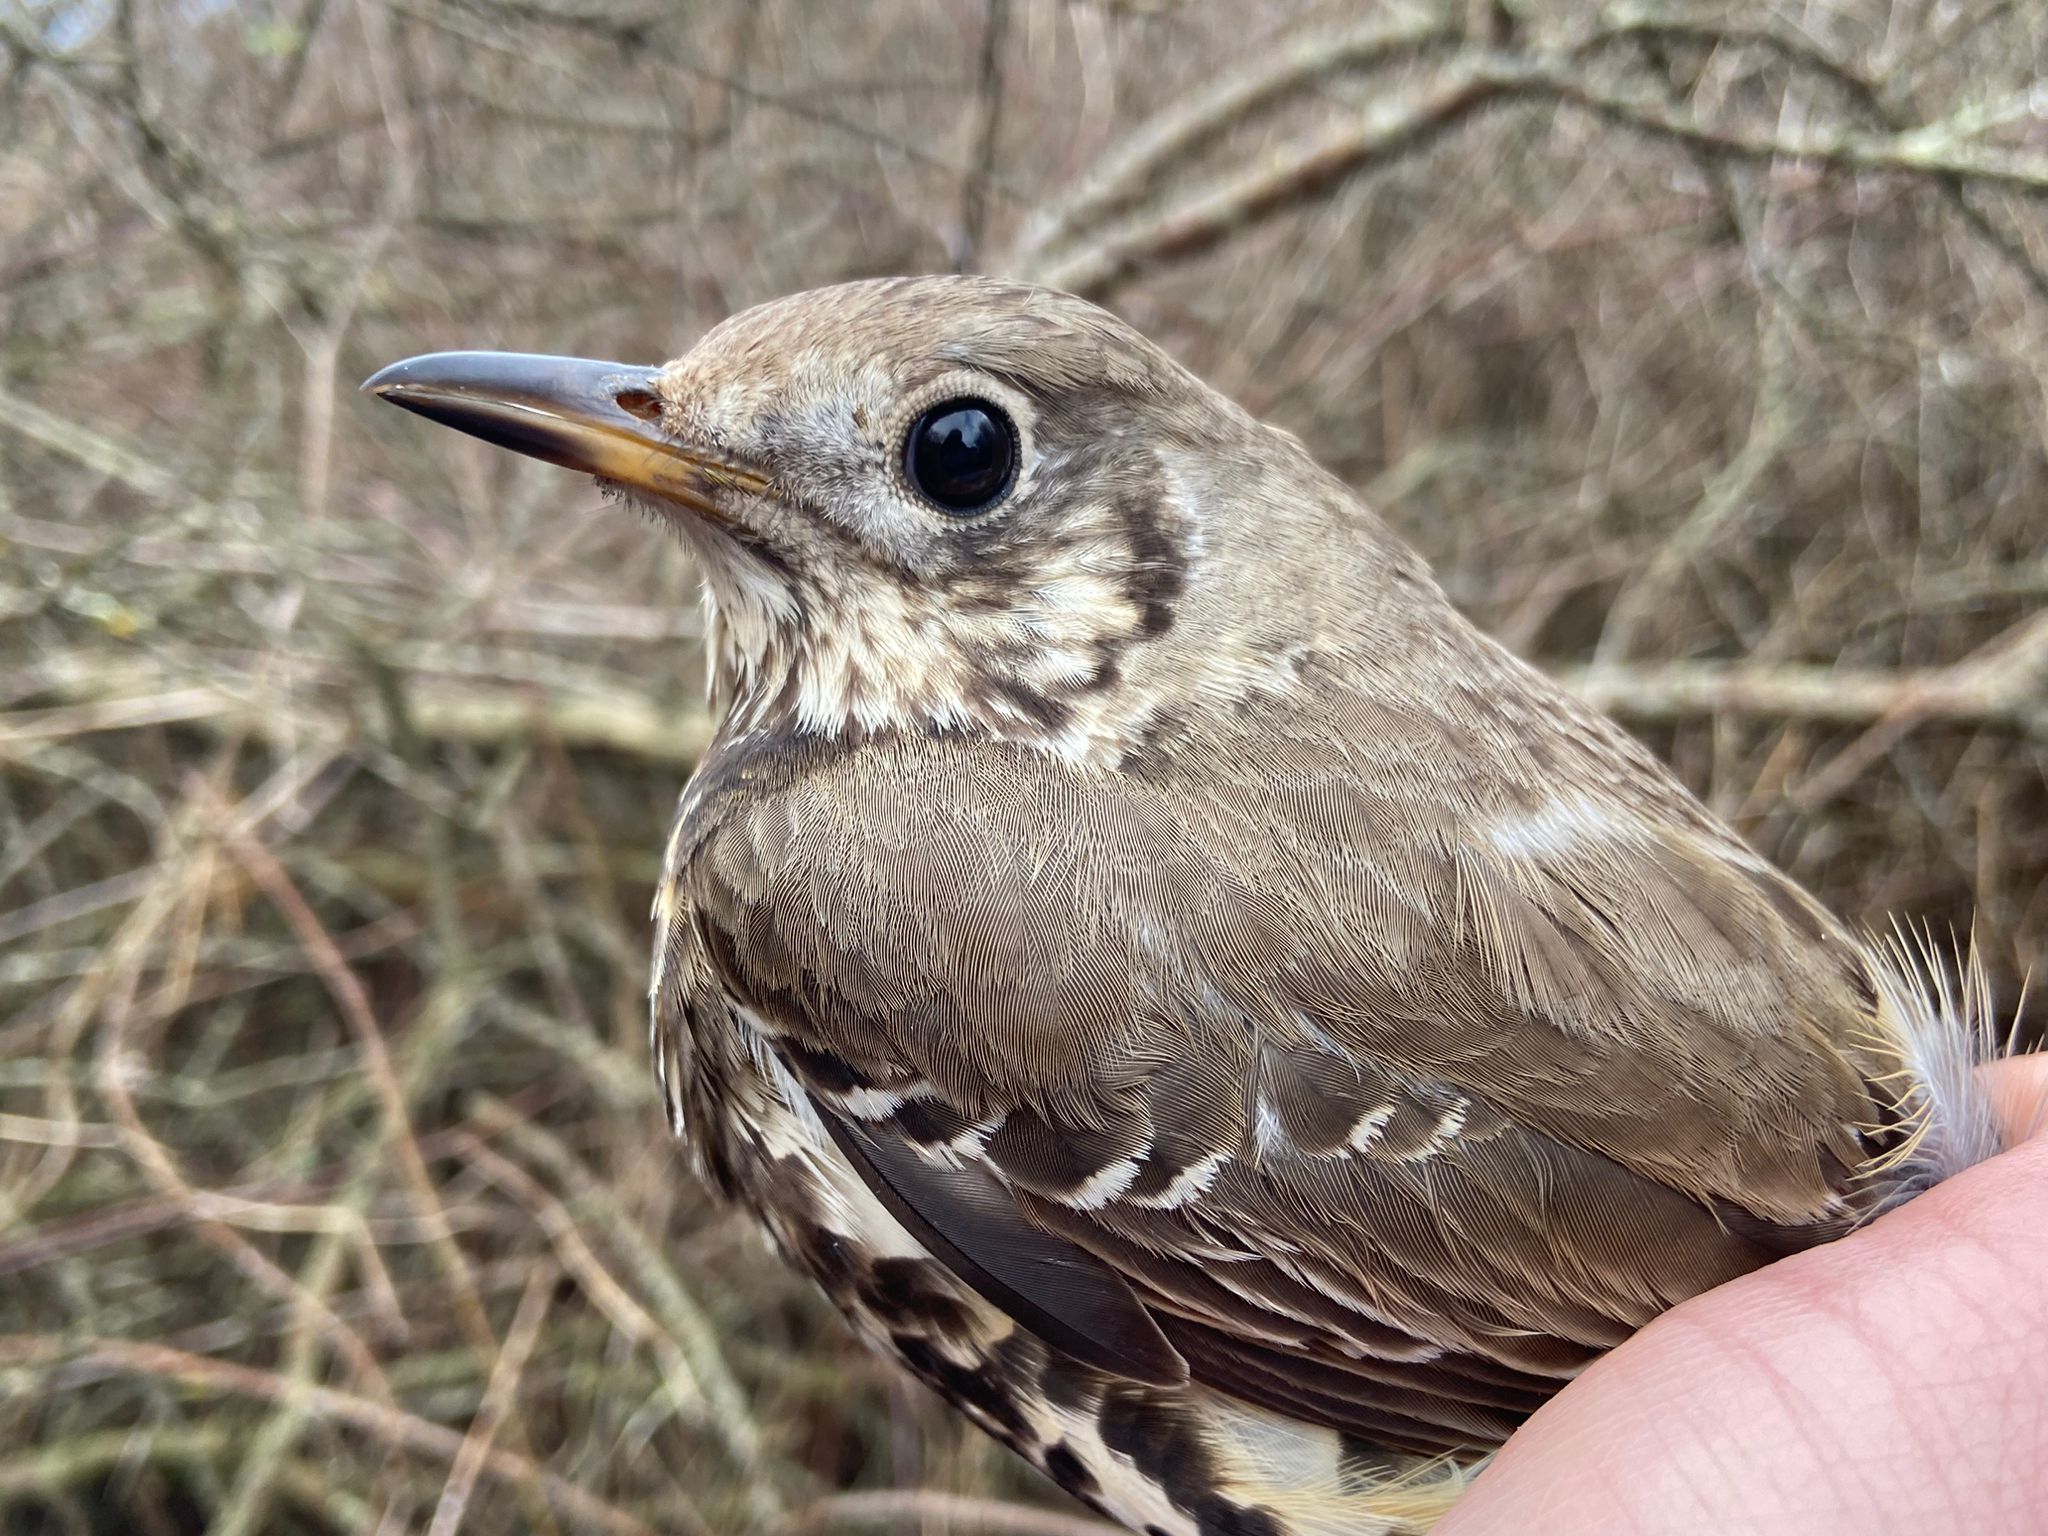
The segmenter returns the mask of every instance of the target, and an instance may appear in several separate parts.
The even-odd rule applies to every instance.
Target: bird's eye
[[[1018,455],[1017,433],[1009,419],[995,404],[972,398],[955,398],[933,405],[912,424],[905,445],[905,472],[912,487],[942,511],[957,516],[976,514],[993,506],[1007,494],[1015,478]]]

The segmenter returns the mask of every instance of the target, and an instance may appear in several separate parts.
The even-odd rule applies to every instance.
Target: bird
[[[702,572],[713,737],[680,796],[654,901],[650,1034],[663,1105],[711,1187],[746,1210],[861,1334],[1083,1502],[1144,1536],[1404,1536],[1429,1529],[1521,1421],[1596,1359],[1668,1308],[1776,1258],[1834,1239],[2002,1147],[1972,1068],[1988,1049],[1983,974],[1925,940],[1853,930],[1741,841],[1644,746],[1461,616],[1418,554],[1292,436],[1252,417],[1126,324],[1078,297],[991,276],[861,280],[738,312],[663,367],[482,351],[421,355],[374,374],[370,394],[488,442],[586,473],[682,539]]]

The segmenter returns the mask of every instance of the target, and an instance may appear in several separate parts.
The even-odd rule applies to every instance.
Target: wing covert
[[[1673,1303],[1838,1227],[1858,1082],[1832,1041],[1855,1006],[1847,979],[1787,959],[1844,941],[1805,899],[1700,817],[1632,818],[1617,804],[1599,837],[1475,836],[1479,811],[1411,772],[1361,773],[1337,746],[1306,738],[1259,748],[1282,758],[1164,784],[1125,774],[1077,774],[989,743],[936,739],[870,744],[706,818],[688,860],[692,915],[707,955],[869,1183],[961,1278],[1053,1345],[1145,1381],[1174,1373],[1393,1446],[1427,1451],[1490,1446],[1577,1369]]]

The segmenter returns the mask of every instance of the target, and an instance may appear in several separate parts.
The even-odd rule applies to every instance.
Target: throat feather
[[[1121,650],[1144,620],[1115,584],[1066,581],[1021,595],[1014,604],[948,602],[906,582],[862,581],[857,591],[809,582],[802,591],[764,591],[758,572],[742,583],[707,570],[707,639],[711,649],[711,704],[735,732],[790,729],[824,737],[971,731],[1026,744],[1068,761],[1115,761],[1148,713],[1118,694]]]

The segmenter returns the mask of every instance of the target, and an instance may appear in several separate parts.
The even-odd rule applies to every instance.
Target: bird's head
[[[1354,640],[1400,581],[1428,583],[1420,565],[1285,435],[1260,425],[1105,311],[1063,293],[982,278],[935,277],[865,282],[800,294],[733,316],[664,368],[492,352],[435,354],[392,365],[364,386],[383,398],[488,441],[596,475],[671,524],[696,552],[707,581],[715,701],[740,729],[782,728],[827,735],[913,730],[986,731],[1075,760],[1118,760],[1162,718],[1294,686],[1304,652],[1332,625]]]

